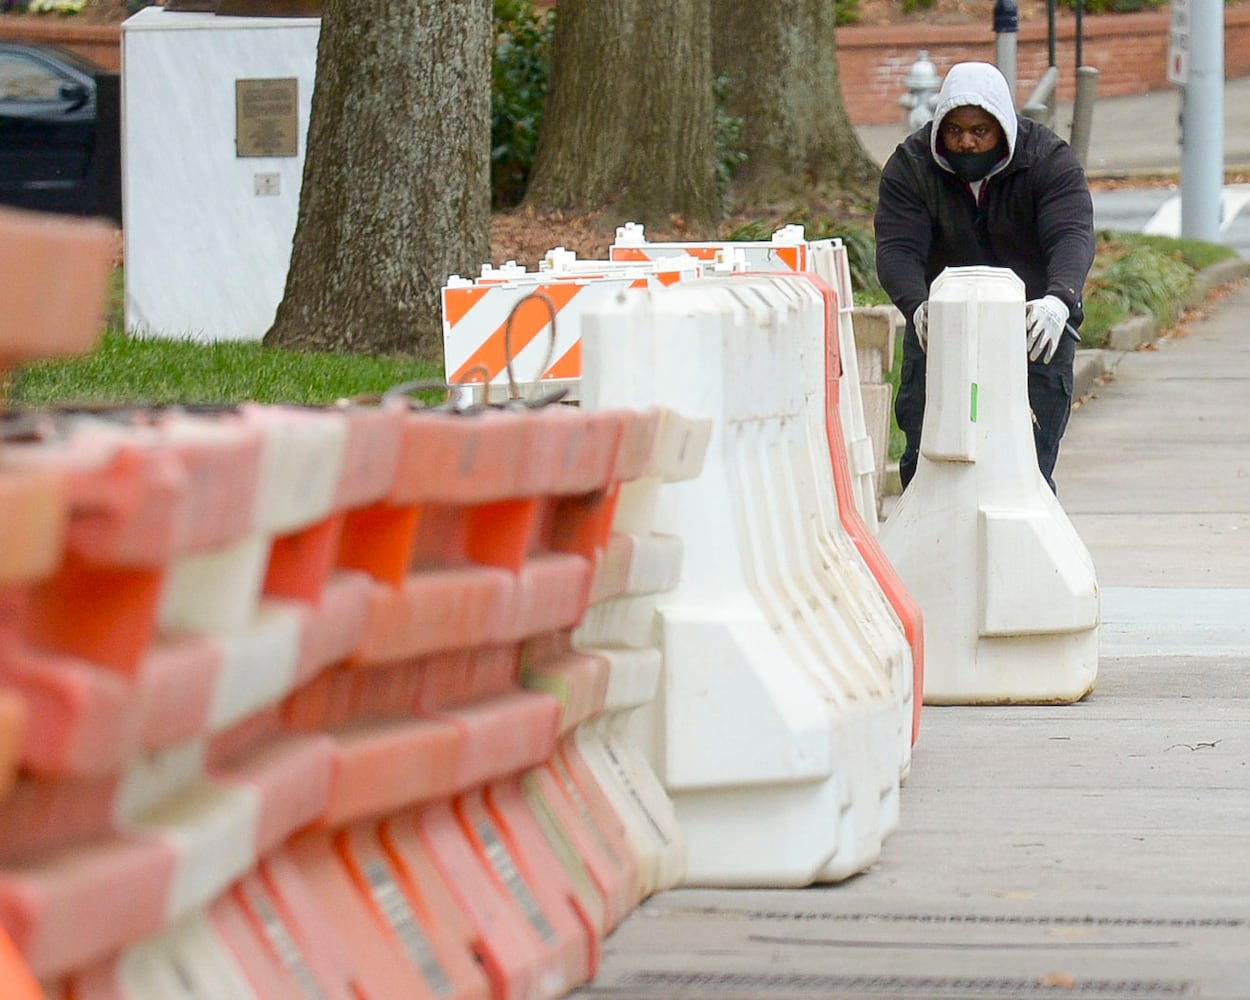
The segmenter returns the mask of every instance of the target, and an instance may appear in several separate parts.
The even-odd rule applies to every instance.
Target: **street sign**
[[[1183,86],[1188,82],[1190,46],[1190,0],[1171,0],[1171,22],[1170,26],[1167,77],[1172,84]]]

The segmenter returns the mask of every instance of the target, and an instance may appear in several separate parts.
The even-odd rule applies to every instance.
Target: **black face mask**
[[[968,183],[982,180],[1004,156],[1006,152],[1006,142],[1001,142],[994,149],[981,153],[958,153],[947,150],[946,158],[956,175],[962,180]]]

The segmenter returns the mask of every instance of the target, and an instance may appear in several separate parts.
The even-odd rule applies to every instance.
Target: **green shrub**
[[[835,22],[838,26],[857,24],[860,19],[858,0],[835,0]]]
[[[1078,2],[1083,2],[1083,13],[1094,14],[1117,13],[1130,13],[1150,10],[1166,5],[1170,0],[1061,0],[1062,4],[1070,9],[1075,10]]]
[[[1159,237],[1143,237],[1138,234],[1104,232],[1099,234],[1096,258],[1086,283],[1084,299],[1093,312],[1084,329],[1092,342],[1105,341],[1105,330],[1094,321],[1125,315],[1154,315],[1162,327],[1172,326],[1179,317],[1181,304],[1193,281],[1195,268],[1185,260],[1177,241]]]
[[[491,161],[492,203],[496,208],[516,205],[524,196],[537,145],[550,67],[551,40],[554,29],[554,11],[538,12],[532,0],[494,0],[495,44],[492,67],[491,130]]]

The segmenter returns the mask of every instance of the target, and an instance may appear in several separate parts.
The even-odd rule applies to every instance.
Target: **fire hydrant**
[[[941,81],[927,50],[920,50],[916,61],[912,64],[904,81],[907,92],[899,97],[899,105],[907,110],[906,120],[910,131],[921,127],[932,118]]]

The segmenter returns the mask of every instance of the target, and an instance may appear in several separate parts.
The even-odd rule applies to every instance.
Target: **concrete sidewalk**
[[[911,776],[902,792],[902,823],[871,870],[842,885],[791,891],[674,890],[651,899],[608,939],[599,978],[575,997],[692,998],[1002,998],[1026,996],[1245,1000],[1250,994],[1250,440],[1250,285],[1244,282],[1186,335],[1121,357],[1113,380],[1097,389],[1072,420],[1056,474],[1060,499],[1093,555],[1102,591],[1100,678],[1094,695],[1073,707],[925,708]]]
[[[608,939],[597,979],[575,998],[807,998],[927,1000],[1034,997],[1250,999],[1250,394],[1250,283],[1243,281],[1182,337],[1157,341],[1150,349],[1099,352],[1110,381],[1089,385],[1067,433],[1056,474],[1060,499],[1095,560],[1101,590],[1100,677],[1094,694],[1076,706],[925,708],[910,778],[903,789],[901,823],[872,869],[842,885],[794,890],[676,890],[651,898]],[[1179,155],[1159,147],[1171,127],[1166,94],[1117,99],[1095,113],[1113,170],[1176,169]],[[1225,141],[1250,159],[1250,81],[1234,81],[1227,92],[1226,111],[1242,124]]]

